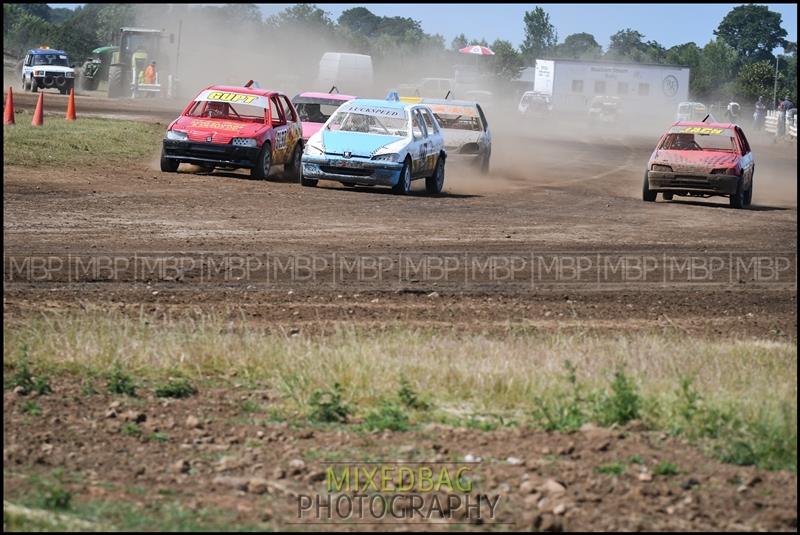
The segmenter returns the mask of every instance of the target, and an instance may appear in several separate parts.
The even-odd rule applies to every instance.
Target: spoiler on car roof
[[[251,79],[246,84],[245,83],[243,87],[248,88],[252,87],[251,86],[257,89],[259,89],[261,88],[259,84],[258,83]]]
[[[338,94],[339,94],[339,91],[337,86],[333,85],[328,92],[328,93],[333,94],[335,89],[335,93]]]

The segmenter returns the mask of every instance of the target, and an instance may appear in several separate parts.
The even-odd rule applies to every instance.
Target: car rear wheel
[[[301,161],[302,153],[302,147],[299,141],[296,144],[290,161],[285,164],[284,169],[284,178],[297,182],[301,179],[302,165]]]
[[[260,152],[255,166],[251,171],[251,178],[262,180],[268,177],[272,162],[271,145],[265,142]]]
[[[405,161],[396,185],[392,187],[392,191],[396,194],[401,195],[405,195],[409,193],[411,188],[411,164],[409,159],[406,159]]]
[[[160,168],[162,172],[177,172],[178,167],[180,162],[177,160],[170,159],[166,157],[164,152],[162,148],[162,151],[160,161]]]
[[[437,162],[434,174],[430,177],[426,177],[426,191],[430,194],[437,194],[441,193],[443,186],[445,174],[445,163],[444,158],[440,155]]]
[[[650,189],[649,186],[649,174],[646,170],[644,174],[643,185],[643,200],[646,202],[656,202],[657,192]]]
[[[674,194],[670,192],[664,192],[662,193],[662,197],[665,201],[669,201],[673,200],[673,198]]]

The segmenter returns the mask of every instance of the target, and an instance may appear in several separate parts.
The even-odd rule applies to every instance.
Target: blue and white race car
[[[376,185],[391,186],[395,193],[405,194],[410,191],[412,180],[425,178],[427,193],[440,193],[443,186],[446,155],[441,128],[430,108],[420,103],[411,104],[388,100],[355,99],[340,106],[331,116],[320,130],[308,139],[302,157],[302,185],[312,187],[320,180],[332,180],[347,185]]]

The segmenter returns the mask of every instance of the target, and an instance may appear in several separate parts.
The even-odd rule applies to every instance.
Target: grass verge
[[[27,114],[22,114],[15,125],[3,127],[4,155],[4,165],[24,165],[29,167],[46,166],[72,166],[89,167],[114,163],[140,162],[151,157],[158,146],[164,130],[164,126],[129,121],[87,118],[81,118],[73,122],[54,117],[46,116],[44,126],[38,127],[31,126],[26,120]]]
[[[185,378],[194,385],[239,383],[267,386],[281,393],[281,401],[269,408],[294,417],[338,425],[361,419],[368,429],[404,429],[424,421],[444,421],[487,430],[504,425],[527,425],[568,432],[589,421],[605,425],[639,420],[649,428],[688,437],[728,462],[796,471],[797,439],[796,427],[797,357],[796,344],[755,340],[705,340],[683,335],[587,336],[519,333],[501,338],[481,335],[451,335],[424,329],[400,328],[379,334],[358,328],[342,328],[330,336],[289,337],[211,317],[173,322],[89,312],[83,314],[49,313],[4,326],[4,372],[9,377],[24,363],[35,376],[68,373],[97,377],[130,377],[137,385],[149,381],[161,384],[171,377]]]

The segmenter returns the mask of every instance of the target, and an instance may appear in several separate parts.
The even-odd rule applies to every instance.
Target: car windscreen
[[[249,104],[206,101],[195,101],[189,110],[187,115],[191,117],[199,117],[221,119],[243,120],[259,122],[263,122],[265,118],[265,109],[259,106],[247,105]]]
[[[459,106],[444,106],[430,105],[434,115],[442,128],[460,130],[475,131],[479,132],[483,130],[481,122],[478,113],[477,108],[473,107]]]
[[[659,148],[663,150],[705,150],[735,152],[736,148],[733,131],[731,129],[710,127],[673,127],[667,135]]]
[[[348,106],[340,109],[333,115],[327,125],[326,129],[332,131],[351,132],[402,137],[408,136],[408,121],[404,111],[398,109],[361,106],[352,107]]]
[[[66,55],[62,54],[37,54],[33,56],[33,65],[38,65],[60,66],[67,67],[68,65],[68,59]]]
[[[301,121],[316,123],[325,123],[330,117],[339,107],[343,103],[340,101],[307,101],[303,100],[294,102],[295,107],[299,115]]]

